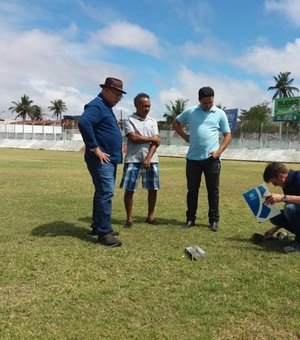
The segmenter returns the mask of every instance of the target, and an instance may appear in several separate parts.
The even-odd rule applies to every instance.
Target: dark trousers
[[[295,240],[300,243],[300,205],[293,204],[289,203],[287,203],[284,208],[284,209],[281,210],[281,214],[274,217],[270,219],[270,222],[275,225],[284,228],[295,235]]]
[[[208,217],[209,223],[215,222],[219,222],[219,180],[221,167],[221,163],[219,158],[215,159],[211,157],[206,160],[201,161],[191,160],[187,159],[186,163],[186,167],[187,189],[188,190],[187,197],[187,207],[186,216],[187,220],[191,221],[195,221],[196,217],[197,210],[198,204],[198,196],[202,177],[202,173],[204,173],[207,191],[209,208],[208,213]]]

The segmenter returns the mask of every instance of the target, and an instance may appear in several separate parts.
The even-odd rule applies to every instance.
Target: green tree
[[[51,103],[52,105],[48,107],[49,110],[53,112],[53,117],[56,117],[57,121],[60,117],[61,118],[63,112],[67,111],[67,108],[65,103],[60,99],[58,99],[51,101]]]
[[[18,102],[13,101],[13,102],[11,103],[15,105],[9,108],[9,109],[12,113],[16,112],[17,114],[16,118],[20,117],[24,120],[26,120],[27,115],[30,117],[32,106],[33,101],[31,100],[30,99],[28,95],[24,94],[25,95],[21,96],[21,100]]]
[[[258,132],[259,134],[259,139],[261,136],[263,127],[267,128],[270,125],[272,125],[271,120],[271,113],[272,111],[270,107],[268,102],[265,102],[252,107],[248,110],[241,110],[241,114],[239,118],[240,120],[239,125],[240,129],[241,129],[246,132]]]
[[[31,107],[30,118],[33,120],[42,120],[43,118],[43,110],[40,106],[36,105],[34,105]]]
[[[184,111],[185,108],[188,101],[188,99],[185,100],[181,98],[180,99],[176,99],[175,102],[170,101],[170,104],[166,104],[167,111],[163,116],[166,120],[167,126],[170,128],[172,122],[180,113]]]
[[[289,79],[291,72],[280,72],[277,77],[275,76],[273,77],[276,82],[275,86],[271,86],[267,89],[270,90],[274,90],[276,91],[272,98],[272,100],[276,99],[277,97],[281,98],[282,97],[293,97],[294,95],[293,91],[298,92],[300,91],[297,87],[291,86],[295,78]]]

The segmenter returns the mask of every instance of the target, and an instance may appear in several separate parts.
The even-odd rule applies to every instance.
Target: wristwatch
[[[284,195],[282,199],[282,200],[284,203],[288,203],[288,196],[286,195]]]

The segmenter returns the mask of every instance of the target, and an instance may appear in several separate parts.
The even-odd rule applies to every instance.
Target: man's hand
[[[151,158],[147,157],[146,157],[143,162],[143,167],[147,169],[150,168],[151,164]]]
[[[102,164],[105,163],[111,162],[110,161],[110,155],[101,151],[99,147],[97,147],[90,150],[99,158],[99,159]]]
[[[283,195],[281,194],[271,194],[265,197],[265,201],[264,204],[269,205],[271,205],[275,203],[279,203],[283,201],[282,198],[283,200]]]
[[[221,153],[217,150],[212,152],[211,151],[210,156],[215,159],[216,159],[220,157]]]
[[[275,233],[281,228],[277,226],[275,226],[265,232],[264,236],[267,238],[272,238]]]

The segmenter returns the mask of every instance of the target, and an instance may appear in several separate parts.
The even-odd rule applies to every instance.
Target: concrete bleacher
[[[0,147],[5,148],[13,148],[32,149],[47,150],[70,151],[80,151],[83,146],[84,145],[82,141],[75,141],[63,140],[57,141],[51,140],[53,141],[47,140],[37,140],[29,139],[31,140],[21,139],[0,139]]]
[[[246,146],[238,147],[232,143],[224,152],[221,159],[252,161],[260,161],[264,162],[273,161],[277,161],[287,163],[300,163],[300,147],[296,149],[294,144],[294,148],[263,148],[265,147],[255,148],[252,146],[244,147]],[[72,136],[71,140],[64,139],[62,140],[49,140],[27,139],[14,139],[8,138],[0,139],[0,148],[15,148],[30,149],[47,150],[70,151],[80,151],[84,145],[80,134]],[[188,150],[188,145],[160,145],[158,152],[159,156],[180,157],[185,157]]]
[[[262,148],[256,149],[243,147],[243,148],[228,147],[222,155],[222,159],[252,161],[278,161],[286,163],[300,163],[300,149],[280,149]],[[57,141],[25,139],[0,139],[0,148],[14,148],[47,150],[68,151],[80,151],[84,145],[82,140],[61,140]],[[180,157],[185,157],[189,146],[169,145],[161,145],[158,150],[159,156]]]

